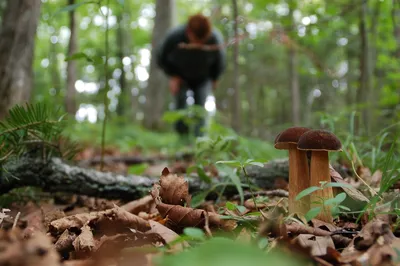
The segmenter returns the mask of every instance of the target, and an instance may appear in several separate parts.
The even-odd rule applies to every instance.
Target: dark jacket
[[[178,76],[185,80],[190,82],[201,82],[206,79],[210,79],[214,81],[218,80],[224,69],[226,57],[225,52],[225,48],[209,50],[199,49],[188,49],[179,47],[179,43],[190,43],[186,35],[186,25],[181,25],[169,31],[161,44],[157,50],[157,63],[168,76]],[[221,33],[217,29],[213,29],[211,36],[205,45],[223,45],[224,41]]]

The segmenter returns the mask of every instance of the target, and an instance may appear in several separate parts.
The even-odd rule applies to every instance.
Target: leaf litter
[[[372,221],[363,216],[360,223],[355,223],[355,216],[341,217],[333,223],[328,223],[314,219],[308,222],[302,217],[287,217],[287,194],[279,190],[247,196],[243,207],[238,205],[237,196],[232,198],[232,203],[235,209],[228,208],[221,202],[208,201],[196,208],[191,207],[191,197],[188,184],[184,177],[176,173],[184,171],[185,164],[179,170],[176,164],[172,172],[165,168],[161,171],[159,182],[155,183],[148,195],[140,199],[124,204],[117,202],[84,197],[79,197],[75,200],[54,210],[39,210],[19,219],[17,228],[13,229],[8,225],[0,234],[0,266],[5,261],[14,262],[8,265],[191,265],[243,265],[251,262],[252,265],[269,265],[275,263],[282,265],[307,265],[311,262],[315,265],[400,265],[400,240],[396,234],[398,217],[386,214],[377,215]],[[369,202],[370,195],[366,196],[355,187],[345,186],[334,189],[345,192],[355,202]],[[370,185],[376,187],[381,180],[381,174],[378,170],[372,175],[364,168],[362,174]],[[351,178],[343,178],[331,167],[331,177],[334,182],[346,184],[356,184]],[[14,222],[8,211],[3,211],[0,218],[3,223],[11,224]],[[186,235],[186,228],[196,228],[204,232],[204,236]],[[221,234],[231,236],[222,239]],[[254,196],[257,200],[254,206]]]

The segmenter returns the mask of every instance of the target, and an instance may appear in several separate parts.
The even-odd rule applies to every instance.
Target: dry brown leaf
[[[73,250],[73,243],[77,236],[74,232],[72,232],[67,229],[67,230],[64,231],[58,239],[56,243],[55,242],[55,247],[58,252],[67,252]]]
[[[190,227],[196,227],[203,228],[206,224],[206,214],[209,218],[209,226],[214,227],[220,228],[227,231],[230,231],[236,228],[236,222],[232,220],[224,220],[220,219],[220,215],[213,213],[208,213],[204,210],[185,207],[177,205],[172,205],[161,203],[156,206],[162,217],[168,217],[168,221],[173,222],[169,225],[179,228]]]
[[[357,189],[353,187],[352,188],[346,187],[342,187],[340,188],[336,188],[339,190],[343,189],[345,193],[353,199],[359,201],[365,202],[369,202],[369,199]],[[349,183],[345,181],[341,175],[335,170],[334,170],[332,166],[330,166],[330,173],[331,177],[335,182],[345,184],[349,184]]]
[[[392,232],[390,226],[387,222],[377,219],[371,221],[365,225],[358,235],[354,238],[350,245],[342,252],[342,257],[341,261],[349,263],[356,261],[359,263],[373,266],[384,265],[396,265],[392,263],[400,258],[395,249],[400,247],[400,239],[395,237]]]
[[[332,232],[342,229],[330,223],[325,222],[317,219],[312,219],[311,222],[314,228],[317,228],[331,232]]]
[[[236,222],[232,220],[224,220],[220,219],[220,215],[213,213],[209,213],[203,210],[199,209],[195,209],[178,205],[172,205],[161,202],[160,194],[159,189],[161,188],[156,183],[151,191],[151,194],[155,201],[157,209],[163,218],[167,217],[168,225],[179,231],[185,227],[198,227],[203,228],[206,224],[206,217],[209,222],[209,226],[213,227],[217,227],[227,231],[230,231],[236,228]]]
[[[134,229],[143,232],[145,232],[151,229],[149,223],[145,220],[136,215],[132,214],[121,208],[117,207],[105,211],[99,212],[97,216],[89,221],[89,225],[94,229],[102,234],[110,235],[127,232],[130,229]]]
[[[334,249],[335,247],[332,238],[329,236],[317,236],[309,234],[302,234],[293,239],[294,242],[298,241],[297,242],[303,247],[310,247],[311,249],[311,255],[314,256],[323,256],[327,254],[327,248],[330,247]]]
[[[179,238],[179,235],[170,229],[163,225],[155,221],[150,221],[152,220],[149,221],[151,228],[151,230],[149,232],[155,233],[159,235],[164,239],[166,243],[169,243]],[[187,242],[183,242],[183,243],[174,246],[174,251],[183,250],[183,248],[189,246]]]
[[[98,214],[98,212],[93,212],[89,213],[82,213],[65,217],[51,222],[49,226],[49,230],[52,234],[56,235],[61,233],[68,229],[75,229],[73,228],[79,229],[84,225],[90,220],[95,218]]]
[[[128,228],[132,228],[136,229],[140,231],[146,231],[150,229],[150,227],[147,221],[135,215],[130,213],[123,209],[115,206],[115,208],[104,211],[87,213],[79,214],[66,217],[50,222],[49,230],[53,235],[57,235],[63,232],[67,229],[73,229],[75,228],[80,229],[83,225],[87,224],[105,232],[114,232],[119,231],[119,232],[128,230]]]
[[[151,208],[154,203],[154,201],[151,195],[148,195],[140,199],[124,204],[124,205],[120,207],[133,214],[138,214],[141,212],[150,212]]]
[[[181,176],[174,174],[169,173],[168,169],[165,168],[161,177],[159,183],[160,188],[159,195],[164,203],[168,204],[177,205],[184,205],[185,202],[189,207],[190,203],[191,198],[189,194],[188,182]]]
[[[7,231],[0,230],[0,265],[12,265],[35,266],[39,265],[48,266],[56,266],[60,265],[60,258],[51,241],[45,234],[37,230],[34,235],[24,238],[19,229]]]
[[[85,225],[81,228],[81,232],[78,237],[74,240],[72,244],[73,244],[75,251],[85,253],[91,252],[94,248],[96,244],[93,235],[91,228],[87,225]]]

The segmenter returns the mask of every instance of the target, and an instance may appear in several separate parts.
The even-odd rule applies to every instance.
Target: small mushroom
[[[342,146],[340,140],[331,132],[324,130],[312,130],[303,134],[299,139],[297,147],[300,150],[311,151],[310,176],[310,186],[320,186],[320,182],[331,182],[331,179],[329,167],[329,157],[328,152],[335,151],[342,151]],[[324,189],[316,191],[311,194],[311,206],[316,205],[312,203],[321,200],[321,198],[325,200],[333,197],[333,191],[331,186]],[[332,222],[332,216],[329,208],[324,208],[318,215],[316,218],[328,222]]]
[[[298,193],[310,186],[309,179],[309,170],[307,156],[306,151],[302,151],[297,149],[297,144],[299,139],[303,134],[312,129],[304,127],[291,127],[282,132],[276,137],[274,145],[276,149],[283,149],[289,151],[289,213],[291,214],[296,213],[300,214],[305,215],[309,209],[310,205],[309,201],[309,197],[305,197],[297,201],[295,199]]]

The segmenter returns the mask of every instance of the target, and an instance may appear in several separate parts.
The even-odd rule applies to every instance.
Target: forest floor
[[[307,219],[303,216],[288,215],[287,183],[282,179],[269,189],[252,195],[247,187],[243,189],[243,203],[238,192],[226,198],[221,191],[210,197],[200,191],[191,196],[185,176],[199,166],[196,156],[189,150],[172,158],[163,154],[145,153],[139,149],[127,152],[114,147],[107,149],[104,170],[127,176],[131,174],[158,177],[159,181],[144,193],[144,197],[128,202],[61,193],[47,193],[28,188],[20,189],[15,195],[24,195],[0,213],[0,223],[3,229],[0,235],[0,265],[209,265],[373,265],[400,265],[400,254],[399,183],[395,184],[382,196],[388,204],[377,203],[377,208],[369,208],[351,212],[337,195],[350,192],[339,186],[334,207],[339,207],[333,222],[325,222],[315,218]],[[382,179],[382,169],[373,173],[366,167],[358,167],[357,174],[343,177],[345,182],[370,199],[379,191]],[[99,148],[87,147],[75,157],[77,165],[100,170]],[[214,179],[219,179],[220,169],[210,164],[195,173]]]

